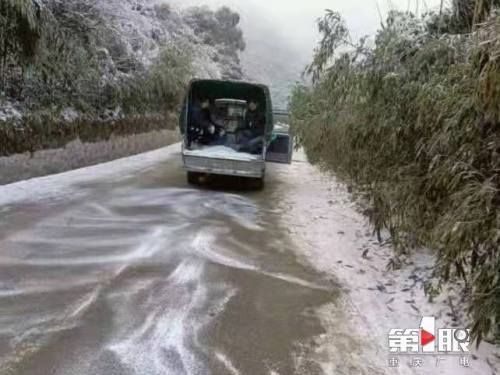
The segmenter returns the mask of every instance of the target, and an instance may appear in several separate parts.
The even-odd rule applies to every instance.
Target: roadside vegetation
[[[306,70],[313,82],[312,86],[297,85],[290,100],[293,129],[310,160],[344,179],[371,206],[367,211],[378,234],[387,230],[398,252],[390,265],[398,267],[406,254],[424,247],[435,249],[437,256],[435,274],[441,282],[427,291],[436,294],[444,284],[461,280],[468,301],[474,336],[478,340],[498,341],[500,333],[500,16],[500,1],[453,0],[452,6],[421,17],[405,12],[391,12],[373,42],[366,38],[353,42],[341,14],[331,11],[318,21],[322,39],[316,49],[313,61]]]
[[[205,8],[195,8],[182,12],[174,11],[168,4],[152,1],[56,0],[1,0],[0,5],[0,156],[47,147],[62,146],[76,137],[106,139],[110,133],[119,135],[138,133],[175,126],[173,119],[187,83],[196,72],[197,66],[213,65],[215,73],[221,75],[219,65],[227,66],[232,79],[240,75],[238,53],[245,48],[243,36],[239,27],[239,15],[224,7],[216,11]]]

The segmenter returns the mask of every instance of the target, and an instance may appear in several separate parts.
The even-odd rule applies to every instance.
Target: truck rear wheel
[[[256,190],[261,190],[263,189],[265,184],[264,182],[264,178],[263,177],[259,178],[251,178],[250,181],[250,187]]]
[[[201,173],[195,172],[187,172],[187,178],[188,184],[193,185],[199,185],[200,181]]]

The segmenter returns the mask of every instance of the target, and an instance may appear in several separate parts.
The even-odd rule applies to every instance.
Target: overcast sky
[[[182,0],[182,4],[186,5],[197,4],[207,4],[216,6],[224,4],[238,10],[242,16],[242,25],[247,36],[263,28],[269,29],[270,25],[274,26],[276,32],[281,32],[294,45],[302,49],[312,49],[316,43],[317,37],[316,19],[322,15],[327,8],[338,11],[344,16],[354,37],[358,37],[369,34],[374,34],[380,23],[380,13],[384,17],[390,9],[410,10],[414,12],[439,7],[440,0]]]

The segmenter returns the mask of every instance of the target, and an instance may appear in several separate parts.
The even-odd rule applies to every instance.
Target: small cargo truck
[[[263,187],[266,170],[266,162],[291,163],[293,148],[293,139],[286,124],[282,123],[275,126],[270,90],[265,85],[242,82],[200,79],[190,82],[180,115],[180,129],[183,136],[182,153],[184,167],[187,172],[188,182],[194,184],[199,183],[200,179],[212,175],[223,175],[243,177],[258,187]],[[286,113],[282,111],[278,115],[281,119]]]

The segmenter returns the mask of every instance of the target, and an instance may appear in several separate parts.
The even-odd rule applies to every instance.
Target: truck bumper
[[[202,157],[183,155],[184,168],[190,172],[235,176],[253,178],[263,178],[265,174],[265,160],[244,161]]]

